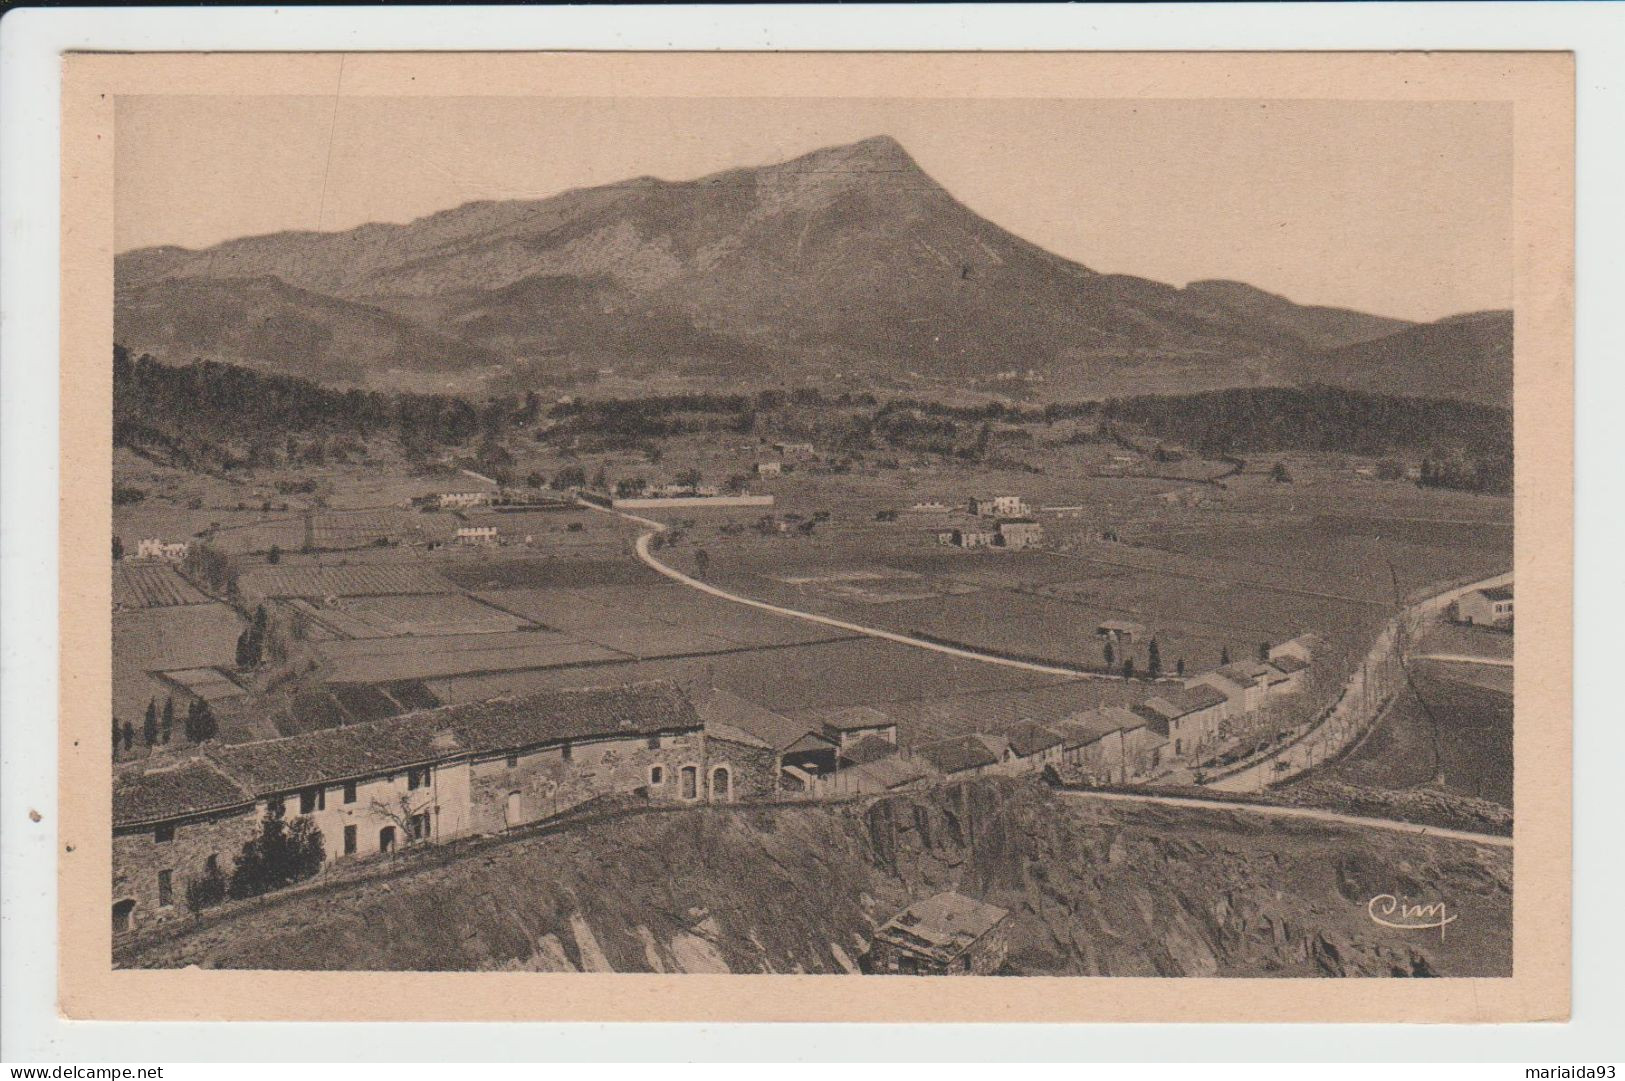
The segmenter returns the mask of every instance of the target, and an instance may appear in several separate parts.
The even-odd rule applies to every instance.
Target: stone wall
[[[778,795],[778,779],[780,756],[770,749],[742,744],[712,736],[707,736],[707,753],[708,776],[714,782],[714,771],[719,765],[729,770],[729,802],[773,798]]]
[[[705,798],[705,755],[702,735],[695,732],[646,737],[608,739],[535,749],[511,758],[500,756],[473,761],[469,775],[469,830],[488,833],[554,816],[593,798],[647,789],[650,799]],[[694,768],[694,797],[683,795],[681,770],[686,766]]]
[[[158,843],[154,827],[115,830],[112,839],[112,903],[135,901],[129,922],[132,929],[187,912],[185,901],[187,883],[204,875],[210,857],[214,858],[222,874],[229,878],[242,845],[256,837],[259,819],[253,811],[246,811],[187,820],[174,825],[173,840]],[[170,871],[171,893],[169,905],[160,905],[159,873]]]

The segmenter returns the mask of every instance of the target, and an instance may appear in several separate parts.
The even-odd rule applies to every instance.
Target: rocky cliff
[[[317,890],[210,918],[184,932],[124,947],[115,961],[122,966],[411,970],[486,969],[694,972],[856,972],[873,929],[914,899],[951,888],[1008,908],[1013,920],[1008,971],[1013,974],[1200,976],[1504,975],[1510,972],[1511,853],[1457,842],[1265,820],[1236,813],[1095,803],[1019,782],[983,782],[841,805],[708,808],[641,813],[564,832],[472,847],[456,858],[404,862],[395,876]],[[1447,932],[1385,929],[1368,918],[1367,902],[1380,893],[1415,902],[1444,901],[1459,917]]]

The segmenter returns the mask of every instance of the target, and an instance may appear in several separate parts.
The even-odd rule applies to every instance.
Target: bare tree
[[[432,793],[420,794],[414,791],[400,792],[394,802],[374,797],[368,806],[371,813],[390,822],[395,828],[402,844],[410,843],[414,838],[413,821],[428,811],[433,803]]]

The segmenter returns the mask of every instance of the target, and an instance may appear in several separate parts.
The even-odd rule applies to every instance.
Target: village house
[[[186,542],[168,543],[158,538],[145,538],[138,542],[135,558],[139,560],[157,560],[173,562],[183,561],[188,553],[189,546]]]
[[[1147,719],[1152,730],[1169,741],[1173,758],[1190,761],[1214,747],[1219,739],[1227,700],[1226,696],[1211,686],[1198,684],[1191,687],[1172,690],[1156,695],[1135,707],[1133,712]]]
[[[757,476],[764,478],[779,477],[782,473],[782,463],[775,461],[756,462],[754,469]]]
[[[927,501],[914,503],[908,509],[910,513],[918,514],[933,513],[948,513],[950,509],[947,504],[939,501]]]
[[[815,454],[815,448],[812,443],[802,442],[779,442],[772,444],[775,450],[782,458],[789,459],[803,460],[812,458]]]
[[[818,723],[799,721],[766,709],[714,687],[696,696],[695,708],[703,722],[708,745],[713,754],[723,755],[736,764],[738,798],[768,798],[784,791],[798,793],[813,790],[819,780],[834,773],[839,765],[839,740],[825,732]]]
[[[1014,725],[1003,734],[1008,743],[1005,757],[1007,767],[1011,773],[1039,773],[1049,766],[1058,766],[1062,763],[1064,752],[1064,736],[1056,730],[1032,723]]]
[[[1469,625],[1500,627],[1512,626],[1514,619],[1513,585],[1509,582],[1507,585],[1471,591],[1463,595],[1451,603],[1449,614],[1453,621]]]
[[[998,541],[999,535],[995,530],[975,528],[955,528],[951,534],[951,543],[955,546],[968,549],[993,547]]]
[[[814,717],[820,723],[825,734],[836,740],[843,754],[853,745],[869,737],[876,737],[895,746],[897,742],[897,726],[895,721],[880,711],[866,706],[857,706],[817,712]]]
[[[962,780],[997,771],[1003,761],[1003,747],[989,746],[989,741],[976,733],[941,741],[914,748],[913,755],[948,780]]]
[[[455,542],[462,545],[492,545],[497,543],[498,531],[495,526],[461,526],[456,529],[454,535]]]
[[[1300,691],[1306,674],[1311,666],[1310,662],[1290,653],[1272,657],[1269,665],[1282,674],[1283,678],[1275,689],[1274,693],[1288,694]]]
[[[1162,764],[1157,749],[1163,741],[1151,731],[1148,720],[1122,707],[1105,707],[1078,713],[1056,727],[1063,737],[1062,761],[1075,768],[1087,778],[1100,783],[1124,783],[1135,777],[1152,772]]]
[[[1001,495],[988,498],[972,498],[968,505],[969,512],[979,517],[1008,518],[1026,518],[1030,513],[1028,506],[1020,496],[1010,495]]]
[[[174,768],[120,770],[115,777],[113,808],[114,929],[125,930],[176,914],[187,884],[213,866],[229,875],[234,857],[269,812],[306,817],[321,830],[328,862],[387,853],[403,845],[446,841],[472,834],[489,834],[551,818],[598,797],[636,795],[655,800],[730,802],[738,798],[734,780],[745,768],[726,743],[709,755],[702,721],[687,697],[669,681],[552,692],[447,707],[288,737],[224,746]]]
[[[1009,911],[953,892],[944,892],[912,905],[883,925],[876,933],[868,954],[868,971],[878,974],[936,975],[994,975],[1004,966],[1008,952]]]
[[[1137,622],[1121,620],[1105,620],[1098,625],[1095,632],[1097,637],[1110,639],[1117,646],[1134,643],[1148,637],[1148,628],[1143,624]]]
[[[1002,519],[998,524],[998,542],[1001,546],[1014,550],[1021,550],[1041,544],[1043,537],[1043,526],[1034,520],[1029,518]]]

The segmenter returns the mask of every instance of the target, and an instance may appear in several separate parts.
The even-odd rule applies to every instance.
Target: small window
[[[506,763],[506,767],[510,769],[518,768],[519,762],[519,757],[516,753],[511,755],[507,756]]]
[[[415,768],[408,771],[408,790],[415,790],[421,787],[427,787],[429,783],[429,771],[427,768],[419,769]]]
[[[344,804],[352,804],[356,802],[357,796],[357,786],[356,782],[353,781],[344,783],[342,800]]]
[[[174,841],[175,829],[173,825],[158,825],[154,831],[154,839],[155,843],[168,843]]]
[[[415,841],[420,841],[428,839],[430,835],[430,816],[427,811],[413,816],[409,820],[409,831],[411,839]]]
[[[114,905],[112,911],[112,918],[113,932],[118,933],[127,932],[132,927],[132,918],[135,905],[135,901],[128,899],[122,899]]]
[[[680,771],[680,797],[687,800],[695,800],[698,796],[697,786],[698,774],[697,766],[683,766]]]
[[[171,907],[173,903],[172,870],[161,870],[157,876],[158,902],[160,907]]]
[[[285,811],[285,805],[283,797],[279,796],[268,797],[266,802],[267,808],[267,813],[276,816],[281,816]]]
[[[325,809],[325,790],[321,788],[313,788],[299,792],[300,806],[300,814],[307,815],[319,810]]]
[[[357,852],[358,844],[358,828],[354,825],[348,825],[344,827],[343,840],[343,850],[345,855],[353,855]]]
[[[664,766],[656,765],[649,768],[649,785],[656,786],[664,784]]]
[[[567,742],[562,745],[561,753],[563,761],[571,761],[573,756],[573,749],[571,744]]]
[[[660,736],[656,734],[648,737],[647,742],[647,750],[660,750]]]

